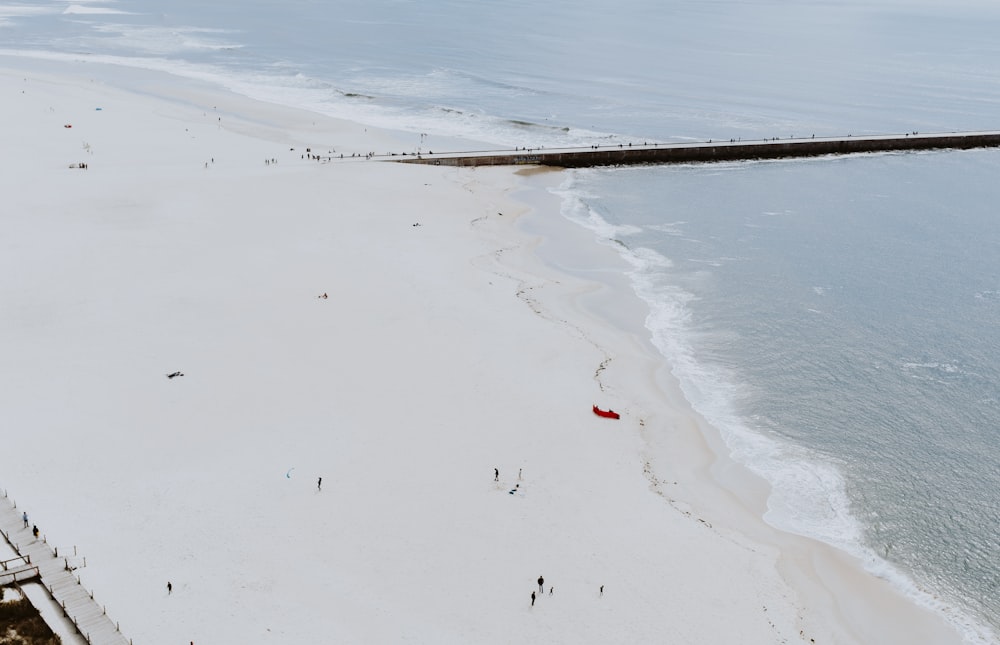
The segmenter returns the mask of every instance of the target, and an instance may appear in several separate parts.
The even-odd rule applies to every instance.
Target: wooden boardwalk
[[[968,132],[838,137],[710,141],[678,144],[604,145],[585,148],[547,149],[520,149],[513,151],[479,151],[395,156],[391,159],[397,162],[454,166],[531,165],[568,168],[649,164],[699,163],[885,152],[942,149],[966,149],[984,147],[1000,147],[1000,131]]]
[[[37,539],[33,536],[30,523],[25,527],[22,513],[4,491],[0,500],[0,531],[19,557],[5,562],[0,574],[0,585],[9,586],[26,581],[39,581],[87,643],[93,645],[130,645],[131,641],[125,637],[99,604],[94,599],[92,592],[87,591],[73,572],[76,560],[75,555],[61,554],[49,546],[41,534]]]
[[[0,587],[16,586],[24,582],[32,581],[40,579],[40,572],[38,567],[32,564],[29,557],[25,556],[20,556],[0,562]]]

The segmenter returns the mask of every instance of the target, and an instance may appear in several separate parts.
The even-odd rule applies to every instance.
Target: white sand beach
[[[575,250],[566,264],[613,265],[620,260],[560,217],[557,202],[541,189],[559,181],[559,172],[524,174],[509,168],[453,169],[363,159],[369,151],[407,150],[393,133],[243,98],[190,80],[90,63],[59,63],[0,57],[4,153],[0,158],[0,334],[4,461],[0,484],[30,514],[50,544],[77,548],[88,564],[77,573],[136,645],[243,643],[959,643],[940,616],[916,606],[846,556],[813,541],[779,532],[764,523],[765,485],[727,459],[719,436],[692,412],[642,330],[643,305],[625,289],[580,279],[538,258],[545,232]],[[621,412],[618,422],[593,415],[593,404]]]

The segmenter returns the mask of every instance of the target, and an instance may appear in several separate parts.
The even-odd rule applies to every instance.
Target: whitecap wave
[[[218,29],[202,28],[190,26],[166,27],[147,25],[133,25],[121,23],[94,24],[92,30],[99,34],[98,38],[81,38],[81,45],[106,48],[149,55],[162,56],[182,54],[188,52],[240,49],[243,45],[230,39],[234,32]],[[133,66],[142,66],[142,58],[120,58],[118,64]],[[217,69],[216,73],[222,73],[222,69]],[[89,10],[83,13],[94,13]]]
[[[127,11],[115,9],[108,7],[102,7],[78,5],[70,5],[61,12],[64,14],[91,14],[95,15],[118,14],[130,15],[133,13]]]
[[[2,5],[0,8],[0,27],[12,26],[17,23],[12,19],[21,18],[28,18],[58,13],[58,9],[50,7],[38,7],[23,5]]]

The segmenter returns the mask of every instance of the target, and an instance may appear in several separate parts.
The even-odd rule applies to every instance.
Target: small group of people
[[[540,595],[544,594],[544,577],[540,575],[537,580],[538,588],[537,594]],[[532,590],[531,597],[531,606],[533,607],[535,603],[536,597],[536,592]],[[550,585],[549,594],[550,596],[554,594],[554,587]]]
[[[499,481],[499,470],[496,466],[494,469],[494,481],[497,482]],[[517,479],[521,482],[522,478],[523,468],[519,468]]]
[[[507,492],[511,495],[514,495],[519,492],[520,482],[522,479],[522,469],[519,468],[518,475],[518,481],[513,488],[512,488]],[[499,470],[496,466],[494,469],[494,481],[499,483]]]
[[[29,517],[26,511],[22,513],[22,517],[24,528],[28,528],[29,522]],[[31,530],[34,537],[36,540],[39,536],[40,532],[37,526],[33,524]]]
[[[29,525],[29,517],[26,511],[22,511],[22,517],[24,528],[27,529]],[[34,538],[38,539],[40,532],[37,526],[33,524],[31,527],[31,531]]]
[[[534,607],[537,596],[544,594],[544,577],[540,575],[537,580],[538,588],[538,592],[532,591],[531,596],[531,606]],[[602,584],[599,588],[599,596],[603,597],[604,585]],[[548,595],[552,596],[554,593],[554,586],[550,586]]]

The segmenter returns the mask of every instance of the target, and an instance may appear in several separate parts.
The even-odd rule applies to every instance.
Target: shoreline
[[[19,273],[24,283],[5,287],[26,303],[18,331],[35,351],[52,338],[36,324],[82,334],[48,354],[23,353],[43,363],[25,382],[41,383],[60,371],[108,360],[111,370],[96,369],[100,389],[59,376],[52,388],[64,409],[53,415],[29,384],[14,389],[27,399],[16,407],[23,423],[39,420],[104,466],[116,466],[68,431],[82,416],[98,449],[140,454],[150,449],[129,430],[149,426],[163,467],[152,468],[160,481],[149,483],[148,462],[114,473],[131,492],[94,500],[82,491],[63,499],[51,483],[35,499],[60,535],[80,535],[103,556],[88,574],[120,604],[123,623],[148,621],[136,634],[152,642],[175,617],[168,608],[143,621],[141,606],[163,600],[145,589],[130,600],[121,576],[148,559],[157,578],[175,577],[170,561],[198,560],[198,550],[170,543],[193,530],[173,527],[178,517],[195,519],[195,542],[207,542],[246,512],[262,544],[242,544],[234,561],[212,546],[214,556],[252,577],[230,585],[192,569],[178,588],[189,612],[207,597],[236,597],[242,613],[253,597],[275,588],[301,601],[300,593],[269,568],[255,580],[252,564],[302,537],[267,520],[278,513],[362,559],[360,568],[326,553],[325,542],[297,544],[305,559],[360,583],[373,573],[401,587],[388,598],[340,582],[306,585],[308,611],[322,611],[320,597],[348,605],[336,612],[340,637],[399,640],[393,625],[369,626],[391,614],[424,626],[413,633],[466,642],[484,629],[433,598],[415,599],[428,575],[444,577],[443,589],[463,585],[471,574],[498,577],[500,591],[460,606],[479,613],[521,588],[497,570],[531,580],[540,567],[578,604],[594,600],[577,591],[617,575],[634,587],[580,628],[573,608],[534,622],[506,607],[483,621],[505,636],[544,637],[558,642],[617,633],[633,621],[632,642],[740,638],[747,642],[815,638],[817,642],[865,642],[946,634],[942,620],[911,603],[832,548],[769,528],[762,520],[767,492],[762,482],[728,460],[721,438],[690,409],[651,344],[605,313],[623,301],[617,290],[546,266],[535,252],[545,235],[526,238],[519,225],[542,216],[515,198],[525,181],[506,170],[392,169],[393,164],[295,165],[295,154],[284,154],[274,168],[264,167],[264,157],[308,144],[362,150],[393,138],[362,126],[216,92],[181,94],[189,104],[164,104],[111,89],[104,116],[138,104],[150,119],[152,140],[182,148],[181,127],[193,144],[179,164],[172,158],[140,166],[120,133],[87,114],[80,127],[93,127],[95,164],[88,170],[68,170],[43,159],[6,170],[27,180],[16,204],[68,232],[40,234],[38,221],[18,221],[19,245],[53,244],[52,262],[74,255],[82,278],[118,281],[117,269],[139,266],[135,278],[116,285],[131,296],[123,308],[111,290],[88,290],[87,281],[49,297],[21,293],[74,281]],[[314,517],[329,511],[258,480],[260,471],[280,468],[266,448],[304,472],[342,472],[325,481],[367,502],[335,508],[377,547]],[[331,392],[345,392],[340,418],[348,427],[372,427],[371,419],[347,403],[375,410],[390,393],[403,410],[378,410],[391,437],[378,439],[343,430],[293,431],[288,442],[272,448],[274,428],[327,426],[329,417],[307,411]],[[146,384],[132,384],[135,365],[160,373],[167,358],[184,355],[187,383],[209,378],[213,392],[162,395]],[[514,464],[528,472],[532,494],[509,500],[505,490],[479,490],[474,483],[497,460],[508,483]],[[14,481],[62,475],[98,484],[70,451],[51,462],[16,471]],[[336,280],[345,271],[365,272],[373,260],[356,241],[391,245],[376,258],[399,267],[382,278],[351,276],[358,284]],[[402,492],[416,477],[418,488],[447,492],[456,478],[472,491],[446,501],[465,512],[457,516],[420,494]],[[439,552],[442,543],[454,550],[503,554],[499,564],[467,554],[454,574],[449,552],[430,557],[432,567],[410,570],[409,559]],[[195,497],[234,478],[248,481],[262,508],[231,492],[200,501]],[[324,281],[338,285],[330,303],[344,305],[335,315],[309,322]],[[414,423],[465,462],[443,459],[403,430]],[[118,257],[121,243],[143,245],[175,275],[166,277],[131,253]],[[598,401],[626,413],[613,434],[588,412]],[[379,384],[374,394],[314,357],[321,354]],[[68,361],[57,355],[89,341],[120,352],[110,359],[84,352]],[[208,94],[229,106],[217,122],[192,107]],[[38,200],[47,183],[67,181],[76,203],[54,195]],[[250,214],[223,218],[233,229],[218,230],[204,219],[235,206]],[[105,514],[111,506],[127,509],[112,522],[114,538],[87,513]],[[66,292],[75,326],[63,328],[45,309],[59,310]],[[472,402],[442,411],[437,393],[451,389]],[[152,539],[138,559],[110,560],[141,538]],[[234,415],[249,395],[272,397],[280,415],[259,404]],[[648,596],[691,622],[658,619]],[[401,516],[415,539],[386,542]],[[363,456],[388,460],[392,467],[374,479]],[[293,578],[309,577],[311,567],[278,558]],[[137,400],[124,417],[115,411],[118,389]],[[321,445],[334,457],[326,464],[296,443]],[[483,408],[495,414],[472,442],[463,430],[481,424]],[[92,241],[101,261],[79,255],[80,236]],[[336,227],[310,210],[346,211]],[[416,456],[436,467],[402,476]],[[496,405],[493,391],[515,396],[515,409]],[[206,442],[208,458],[192,457],[184,447]],[[197,314],[174,315],[146,294]],[[127,528],[136,512],[157,530]],[[442,353],[456,343],[470,355],[451,360]],[[160,333],[153,347],[130,324]],[[72,210],[86,220],[52,217],[49,209]],[[197,622],[203,634],[217,618],[202,611]],[[222,504],[232,504],[240,515],[213,518]],[[57,150],[59,155],[85,154],[76,141]],[[63,90],[87,87],[81,80],[62,76]],[[651,530],[671,548],[625,528]],[[666,590],[650,571],[682,583]],[[282,338],[282,351],[261,350],[272,337]],[[19,165],[34,139],[18,140]],[[531,545],[541,526],[553,543]],[[552,428],[550,418],[572,419],[573,427]],[[265,205],[292,216],[273,222]],[[99,327],[107,325],[121,335],[112,343]],[[437,360],[457,371],[422,369]],[[338,333],[358,345],[348,349],[335,342]],[[217,444],[204,432],[226,427]],[[459,537],[443,535],[441,525],[458,527]],[[29,455],[42,445],[18,439]],[[56,129],[62,110],[43,118]],[[240,324],[239,344],[224,337]],[[642,310],[629,290],[629,312]],[[527,553],[505,551],[510,539]],[[300,371],[288,384],[275,376]],[[392,518],[371,518],[379,506]],[[107,186],[126,194],[109,200]],[[140,500],[156,506],[148,518]],[[718,624],[719,610],[734,624]],[[379,217],[350,215],[368,209]]]
[[[646,327],[620,314],[619,309],[647,314],[648,310],[625,277],[626,263],[611,246],[601,247],[591,232],[561,217],[548,231],[530,230],[529,234],[543,236],[546,243],[557,237],[573,236],[576,244],[589,241],[592,261],[599,269],[563,264],[558,257],[534,258],[553,270],[602,284],[594,293],[579,294],[568,307],[631,338],[628,361],[647,362],[646,368],[634,369],[645,377],[623,376],[611,360],[602,375],[610,381],[609,390],[619,395],[626,405],[642,409],[640,435],[654,461],[646,463],[650,488],[681,513],[711,525],[722,526],[757,543],[779,547],[777,568],[792,588],[823,602],[825,615],[814,622],[841,625],[853,641],[864,643],[906,638],[911,642],[966,642],[945,615],[949,608],[932,606],[933,598],[904,575],[916,596],[868,570],[860,558],[817,539],[776,528],[764,520],[770,487],[764,479],[733,459],[722,434],[691,407],[665,359],[652,344]],[[912,625],[904,636],[896,632],[901,621]],[[886,612],[900,617],[883,625]],[[533,188],[547,191],[559,182]],[[845,634],[830,635],[837,643]],[[603,268],[617,263],[617,271]],[[532,210],[524,219],[539,216]],[[677,437],[673,432],[680,429],[685,436]],[[979,629],[965,623],[962,628]],[[641,391],[646,398],[635,400]]]

